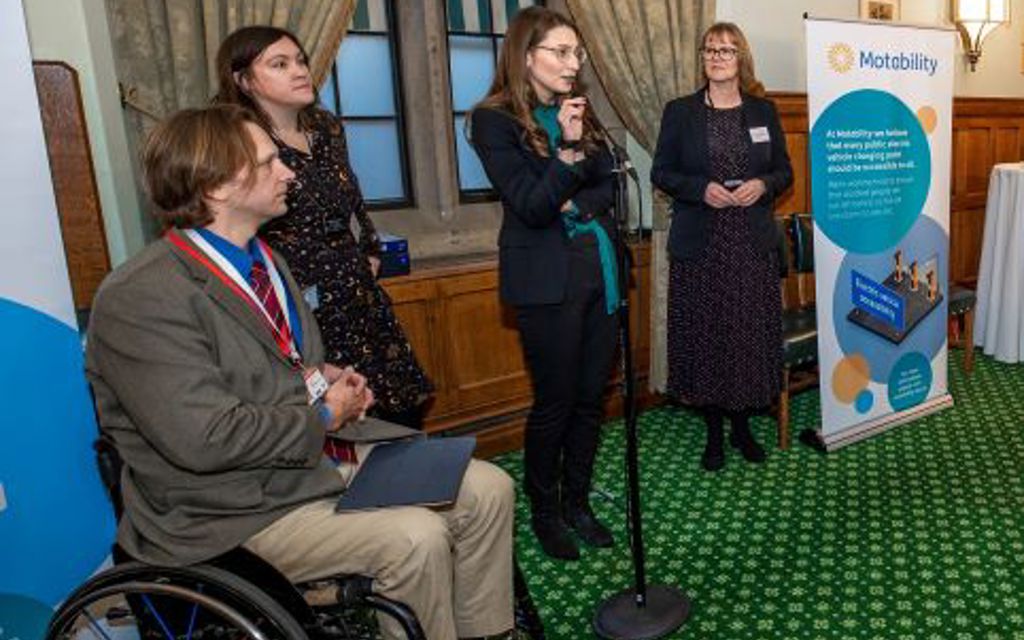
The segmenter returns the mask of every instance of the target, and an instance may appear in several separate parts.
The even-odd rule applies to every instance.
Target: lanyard
[[[270,330],[281,353],[297,368],[301,366],[301,357],[296,347],[290,326],[286,292],[283,281],[274,264],[266,244],[257,237],[256,242],[271,281],[274,292],[284,317],[284,323],[281,329],[277,326],[247,281],[229,261],[197,232],[191,228],[181,231],[201,250],[198,251],[187,243],[172,230],[164,236],[171,243],[201,264],[251,307],[259,315]]]

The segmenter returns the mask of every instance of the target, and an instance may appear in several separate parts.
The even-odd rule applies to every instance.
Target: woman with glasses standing
[[[318,107],[305,51],[292,33],[275,27],[253,26],[236,30],[221,44],[217,58],[219,89],[215,102],[239,104],[253,111],[278,148],[281,160],[297,175],[287,194],[288,213],[262,227],[259,234],[286,258],[323,334],[327,361],[351,365],[366,377],[378,403],[371,412],[380,418],[415,428],[423,427],[423,402],[433,390],[392,310],[390,299],[375,279],[380,265],[378,239],[349,160],[342,120]],[[358,241],[352,230],[353,216],[360,227]]]
[[[503,204],[503,220],[499,236],[500,298],[514,310],[534,395],[525,433],[525,489],[531,503],[531,525],[545,553],[559,559],[578,559],[579,550],[570,528],[588,545],[605,548],[614,544],[610,531],[593,515],[589,497],[602,416],[602,400],[616,346],[619,299],[610,215],[613,197],[611,160],[577,77],[586,58],[576,27],[564,16],[539,6],[521,10],[508,27],[491,88],[470,116],[470,138]]]
[[[671,260],[668,311],[668,393],[701,409],[708,430],[701,466],[712,472],[724,466],[724,418],[731,420],[730,442],[748,462],[763,463],[766,453],[751,434],[749,420],[752,413],[770,405],[780,392],[782,360],[781,317],[777,232],[773,217],[773,202],[792,182],[792,171],[781,126],[774,105],[763,97],[764,87],[755,77],[751,50],[741,30],[732,23],[716,23],[702,37],[703,87],[692,95],[671,101],[665,106],[650,181],[673,198],[668,247]]]

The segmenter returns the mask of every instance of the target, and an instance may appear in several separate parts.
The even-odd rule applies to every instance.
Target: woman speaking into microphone
[[[619,304],[610,212],[613,201],[612,160],[581,91],[578,75],[587,57],[576,28],[565,16],[539,6],[521,10],[508,27],[491,88],[470,116],[470,138],[503,204],[503,220],[499,236],[499,285],[502,302],[513,306],[534,396],[525,434],[525,489],[531,504],[531,526],[547,555],[571,561],[580,557],[572,529],[584,543],[601,548],[613,545],[613,536],[590,509],[589,496],[602,416],[602,397],[615,353]]]

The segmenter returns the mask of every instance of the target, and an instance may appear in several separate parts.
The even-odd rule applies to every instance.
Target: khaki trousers
[[[335,514],[333,500],[320,500],[295,509],[248,540],[244,546],[272,564],[294,583],[347,573],[373,576],[375,593],[404,603],[414,610],[429,640],[442,640],[498,634],[513,628],[512,553],[514,486],[508,475],[490,463],[474,460],[469,464],[455,504],[446,508],[398,507],[373,511]],[[400,628],[388,618],[380,617],[385,638],[403,638]],[[354,474],[355,468],[343,466],[338,471],[344,475]]]

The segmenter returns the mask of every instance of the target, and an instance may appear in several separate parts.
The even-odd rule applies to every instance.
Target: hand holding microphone
[[[587,101],[585,96],[566,96],[561,102],[557,118],[562,132],[562,140],[567,143],[579,142],[582,138],[583,132],[583,119]]]

